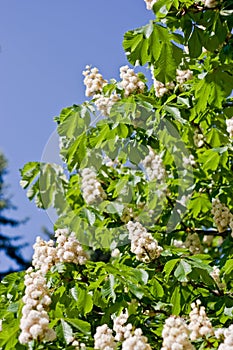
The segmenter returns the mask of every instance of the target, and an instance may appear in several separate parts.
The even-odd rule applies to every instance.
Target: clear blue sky
[[[147,11],[143,0],[119,0],[115,1],[99,0],[82,1],[78,0],[42,0],[38,1],[26,0],[1,0],[0,5],[0,116],[0,147],[9,161],[9,173],[5,179],[10,186],[8,193],[12,194],[12,201],[18,207],[18,211],[5,213],[16,218],[30,217],[30,221],[18,229],[3,231],[13,234],[21,234],[29,244],[29,248],[24,250],[25,255],[30,257],[32,253],[32,245],[36,236],[41,234],[41,227],[45,226],[52,231],[52,223],[46,213],[37,209],[34,203],[30,203],[25,193],[19,186],[20,175],[18,170],[27,162],[40,160],[45,146],[50,136],[55,129],[54,116],[58,114],[63,107],[83,102],[85,99],[82,72],[86,64],[91,64],[98,67],[105,78],[119,78],[119,67],[127,63],[122,46],[123,35],[125,31],[138,27],[147,23],[154,16],[151,12]],[[9,263],[6,259],[0,257],[0,268]]]

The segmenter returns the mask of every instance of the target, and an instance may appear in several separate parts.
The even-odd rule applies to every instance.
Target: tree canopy
[[[155,17],[148,25],[126,32],[122,43],[130,65],[138,67],[121,66],[119,79],[106,80],[96,67],[87,66],[83,72],[88,100],[81,104],[64,108],[55,120],[60,141],[60,154],[65,166],[30,161],[21,170],[21,186],[27,190],[27,195],[41,209],[55,208],[59,217],[54,226],[54,238],[47,242],[38,237],[34,246],[32,267],[21,273],[10,274],[0,283],[1,298],[0,317],[2,321],[0,336],[0,348],[4,350],[15,349],[68,349],[131,350],[233,349],[232,329],[233,307],[233,199],[232,195],[233,119],[233,49],[232,45],[233,1],[145,0],[147,9],[154,12]],[[139,65],[148,68],[148,75],[137,72]]]

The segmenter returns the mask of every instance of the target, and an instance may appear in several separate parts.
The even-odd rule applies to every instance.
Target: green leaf
[[[61,319],[62,333],[65,340],[66,344],[68,344],[72,341],[73,337],[73,331],[71,326],[63,319]]]
[[[188,280],[187,276],[192,270],[192,268],[185,260],[181,260],[174,273],[174,275],[177,279],[178,281],[183,282],[187,282]]]
[[[164,295],[164,290],[161,283],[155,278],[153,278],[150,284],[150,291],[153,296],[157,298],[162,298]]]
[[[81,288],[77,285],[70,290],[70,291],[73,298],[75,299],[76,303],[76,307],[85,315],[88,313],[90,313],[93,307],[93,303],[92,296],[87,290]]]
[[[200,56],[202,52],[202,48],[203,44],[205,41],[205,31],[195,26],[194,27],[191,36],[189,39],[188,44],[190,55],[190,57],[195,58],[199,57]]]
[[[207,194],[203,193],[196,193],[191,199],[189,202],[188,207],[190,211],[190,213],[194,218],[198,218],[199,214],[203,213],[207,213],[212,207],[212,205],[209,198]]]
[[[181,259],[172,259],[167,262],[166,263],[164,267],[163,272],[165,273],[165,277],[167,281],[170,275],[174,269],[176,265],[180,260]]]
[[[172,294],[171,298],[171,302],[173,306],[172,307],[172,314],[175,315],[179,315],[179,314],[181,310],[181,294],[180,287],[178,286],[176,286]]]
[[[74,318],[76,319],[66,318],[66,321],[72,325],[74,327],[80,331],[84,334],[86,335],[90,335],[91,329],[91,324],[86,321],[84,321],[80,319]]]

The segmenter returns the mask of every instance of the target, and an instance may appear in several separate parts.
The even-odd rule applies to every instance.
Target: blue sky
[[[10,186],[8,193],[12,195],[12,202],[17,206],[18,210],[7,214],[20,219],[30,217],[29,223],[13,230],[7,229],[3,232],[13,235],[20,234],[29,245],[23,252],[29,258],[32,253],[32,245],[37,235],[42,235],[41,227],[45,226],[51,231],[53,226],[46,212],[37,209],[34,203],[29,202],[24,191],[19,186],[20,175],[19,170],[26,163],[30,161],[40,161],[45,147],[56,127],[53,118],[65,106],[81,103],[85,100],[82,72],[86,64],[97,66],[106,79],[119,77],[119,67],[127,62],[122,46],[123,35],[126,31],[143,25],[153,18],[153,14],[147,10],[143,0],[122,0],[114,1],[100,0],[96,1],[64,0],[42,0],[38,1],[26,0],[5,0],[0,3],[0,122],[0,147],[9,161],[9,173],[5,179]],[[0,255],[0,270],[11,263],[5,258]]]

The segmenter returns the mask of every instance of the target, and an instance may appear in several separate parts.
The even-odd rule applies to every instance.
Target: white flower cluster
[[[122,344],[122,350],[151,350],[151,348],[149,344],[147,342],[148,338],[142,335],[142,330],[139,328],[134,330],[134,335],[129,336]]]
[[[185,243],[181,240],[173,239],[172,244],[177,248],[185,248]]]
[[[165,84],[155,79],[152,74],[152,76],[154,84],[155,93],[156,97],[160,98],[170,90],[172,90],[174,87],[175,86],[173,82],[170,82]]]
[[[162,332],[163,342],[161,350],[194,350],[194,348],[189,339],[189,331],[187,326],[185,322],[181,317],[171,316],[167,319],[166,319],[164,327]]]
[[[140,93],[144,91],[145,87],[145,86],[144,82],[141,81],[138,76],[134,71],[132,68],[131,70],[127,64],[126,66],[122,66],[120,69],[120,78],[123,80],[120,82],[120,86],[124,89],[124,93],[125,97],[126,97],[135,92],[136,92]]]
[[[194,156],[191,154],[187,157],[183,157],[183,164],[186,166],[190,166],[188,165],[194,166],[196,164]]]
[[[78,343],[80,342],[76,340],[72,340],[74,341],[70,344],[75,347],[75,350],[86,350],[86,345],[83,343]]]
[[[118,341],[122,341],[127,338],[130,337],[132,328],[132,324],[130,323],[126,325],[124,324],[127,322],[128,318],[128,310],[126,310],[125,313],[123,312],[117,317],[114,318],[113,323],[113,329],[115,332],[115,340]]]
[[[224,342],[219,346],[218,350],[232,350],[233,348],[233,324],[227,328],[223,329],[219,329],[215,332],[215,336],[218,338],[220,338],[222,335],[224,338]]]
[[[40,270],[42,274],[46,274],[50,268],[58,262],[72,262],[81,265],[85,263],[87,259],[87,255],[80,244],[80,243],[76,238],[74,232],[69,233],[69,230],[65,229],[59,229],[55,231],[55,235],[57,243],[56,248],[54,245],[54,241],[50,240],[47,242],[43,240],[39,237],[36,238],[36,243],[33,245],[34,251],[32,263],[36,270]]]
[[[87,260],[87,255],[85,251],[83,249],[80,243],[76,238],[74,232],[68,233],[70,232],[66,229],[59,229],[55,231],[55,236],[57,241],[56,252],[57,258],[59,262],[67,262],[74,263],[80,265],[84,265]]]
[[[94,97],[95,101],[94,102],[98,110],[105,116],[109,116],[112,106],[119,100],[119,96],[115,93],[108,97],[100,94],[95,95]]]
[[[210,274],[211,276],[214,280],[217,285],[220,289],[225,288],[225,283],[222,283],[220,279],[220,270],[217,266],[213,266],[213,269],[211,273]]]
[[[97,327],[96,332],[94,336],[94,349],[103,350],[112,350],[116,349],[116,343],[113,336],[113,331],[106,325],[108,324],[104,324],[104,325]]]
[[[153,238],[151,234],[147,232],[147,231],[139,222],[135,222],[129,221],[126,226],[129,232],[129,238],[131,241],[131,252],[135,254],[137,259],[138,260],[147,263],[154,260],[159,257],[163,249],[163,248],[159,246],[157,240]]]
[[[176,72],[177,74],[176,79],[179,84],[183,84],[187,81],[193,78],[193,72],[188,69],[189,70],[183,70],[177,69]]]
[[[107,82],[107,81],[103,79],[103,77],[99,72],[98,68],[95,67],[91,69],[91,67],[90,66],[86,66],[86,70],[82,72],[85,77],[84,80],[84,84],[86,87],[86,91],[85,93],[87,97],[92,96],[102,91],[103,87]]]
[[[227,127],[227,131],[232,139],[233,137],[233,116],[231,119],[227,119],[226,122]]]
[[[23,299],[24,305],[22,309],[22,317],[20,321],[20,325],[21,333],[19,337],[20,344],[26,344],[33,340],[38,340],[53,341],[56,337],[56,332],[49,327],[49,319],[47,311],[48,307],[51,303],[51,299],[49,295],[48,289],[46,284],[46,280],[41,270],[34,272],[32,268],[29,268],[26,272],[25,276],[24,281],[26,287],[25,292]]]
[[[157,1],[158,0],[144,0],[146,4],[146,6],[148,10],[152,10],[153,6]]]
[[[200,133],[200,132],[197,128],[194,133],[194,137],[193,138],[195,146],[199,148],[203,146],[204,144],[204,137],[202,133]]]
[[[232,221],[232,216],[233,216],[227,206],[221,203],[219,199],[218,198],[212,200],[212,208],[211,212],[213,216],[213,218],[218,230],[220,233],[225,231]]]
[[[33,245],[34,251],[34,253],[32,259],[32,264],[35,268],[37,270],[41,270],[42,274],[46,274],[51,267],[56,263],[57,259],[56,249],[54,246],[54,241],[50,240],[47,242],[43,240],[38,236],[36,239],[36,243]]]
[[[204,6],[208,8],[215,8],[217,5],[217,1],[215,0],[203,0]]]
[[[189,315],[190,319],[190,324],[189,322],[188,328],[190,331],[190,339],[193,341],[197,340],[198,338],[202,338],[203,336],[212,335],[214,334],[212,325],[209,319],[206,314],[204,306],[199,306],[201,305],[201,301],[200,300],[196,300],[196,302],[192,303],[191,306],[192,309]]]
[[[142,162],[143,166],[144,166],[146,171],[146,175],[147,175],[149,180],[152,181],[155,179],[159,181],[160,182],[164,180],[166,175],[166,172],[164,167],[163,164],[161,156],[156,154],[155,153],[151,147],[149,147],[149,153],[144,159]]]
[[[213,269],[211,273],[210,274],[211,276],[215,281],[217,283],[221,282],[220,281],[220,270],[217,266],[213,266]]]
[[[84,168],[81,174],[82,176],[82,181],[81,188],[83,192],[83,197],[87,204],[92,205],[90,204],[98,203],[105,199],[106,198],[106,194],[103,189],[100,183],[96,178],[96,174],[92,169],[88,168]]]
[[[184,243],[185,248],[189,249],[189,251],[193,254],[198,254],[202,252],[202,248],[201,243],[199,237],[197,233],[189,233]]]

